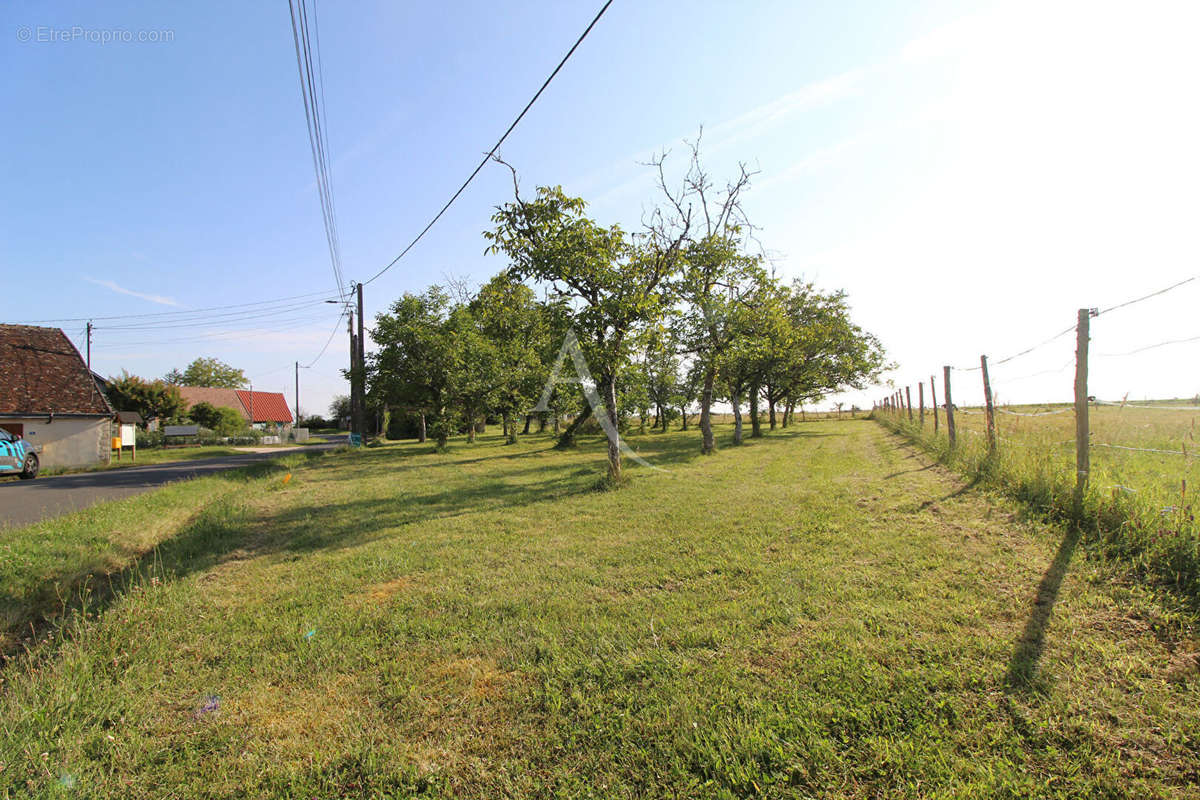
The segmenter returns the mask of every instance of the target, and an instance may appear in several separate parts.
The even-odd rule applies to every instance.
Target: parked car
[[[21,437],[6,430],[0,428],[0,475],[12,474],[16,471],[21,479],[33,479],[38,473],[40,464],[38,454],[41,448],[28,442]]]

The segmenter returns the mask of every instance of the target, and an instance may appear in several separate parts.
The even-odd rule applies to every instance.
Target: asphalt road
[[[338,443],[327,443],[303,447],[288,448],[266,453],[250,453],[171,463],[114,469],[24,480],[0,482],[0,528],[22,526],[93,505],[100,502],[124,498],[152,490],[170,482],[188,479],[297,453],[330,449]]]

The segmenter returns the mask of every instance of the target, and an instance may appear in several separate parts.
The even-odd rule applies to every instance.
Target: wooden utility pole
[[[1088,355],[1090,320],[1091,312],[1087,308],[1078,310],[1077,334],[1076,369],[1074,389],[1075,397],[1077,478],[1074,497],[1075,513],[1081,512],[1084,495],[1090,470],[1089,414],[1088,399]]]
[[[939,419],[936,389],[935,377],[931,375],[930,381],[931,395],[931,405],[933,416],[934,433],[937,434],[939,427]]]
[[[93,323],[89,320],[86,327],[86,339],[87,361],[87,366],[90,374],[91,370],[91,347],[92,341]]]
[[[299,365],[297,360],[295,363],[295,426],[299,428],[300,418],[299,389]]]
[[[911,400],[911,387],[906,385],[905,391],[907,411],[907,415],[910,422],[913,422],[913,412]]]
[[[948,435],[950,447],[953,449],[956,443],[956,431],[954,417],[954,408],[952,399],[951,374],[951,366],[944,366],[944,389],[947,425]]]
[[[351,414],[350,429],[353,434],[358,428],[358,411],[356,385],[355,379],[357,355],[357,346],[354,322],[354,312],[350,310],[348,322],[348,330],[350,338],[350,410]]]
[[[924,387],[924,383],[920,382],[918,385],[919,395],[919,423],[921,428],[923,429],[924,423],[925,410]]]
[[[997,446],[993,401],[990,386],[986,355],[981,355],[981,363],[982,377],[985,400],[986,420],[989,451],[992,455],[996,452]]]
[[[355,431],[360,435],[360,440],[365,438],[366,422],[365,354],[363,308],[363,285],[360,281],[356,286],[358,322],[357,337],[357,367],[358,401],[358,425]]]

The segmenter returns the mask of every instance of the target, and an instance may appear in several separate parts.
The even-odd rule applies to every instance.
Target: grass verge
[[[1075,554],[1071,537],[1023,518],[1019,504],[982,495],[873,422],[829,421],[790,427],[735,449],[722,428],[718,455],[701,459],[696,432],[632,436],[629,443],[665,473],[632,466],[618,491],[595,491],[606,460],[600,440],[564,453],[545,435],[507,447],[491,436],[471,447],[456,439],[442,455],[408,442],[334,455],[295,468],[287,485],[276,474],[251,477],[162,533],[156,570],[122,588],[104,606],[69,615],[51,638],[0,671],[0,796],[236,797],[1195,797],[1200,795],[1200,649],[1192,619]]]
[[[1194,611],[1200,610],[1200,532],[1185,478],[1177,478],[1175,461],[1165,463],[1159,454],[1133,452],[1095,455],[1088,485],[1080,507],[1075,507],[1075,465],[1073,449],[1061,447],[1068,414],[1053,421],[1059,428],[1007,435],[990,454],[984,436],[968,427],[973,436],[961,436],[953,450],[944,431],[935,436],[932,429],[899,416],[879,414],[877,421],[925,449],[931,455],[977,482],[998,489],[1023,502],[1045,517],[1078,527],[1083,545],[1130,569],[1131,578],[1167,590]]]

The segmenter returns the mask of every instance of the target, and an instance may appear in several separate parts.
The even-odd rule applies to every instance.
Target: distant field
[[[89,567],[118,569],[140,559],[141,572],[118,572],[81,615],[57,620],[31,652],[0,667],[0,797],[778,797],[1200,797],[1200,648],[1194,618],[1076,546],[1076,536],[1028,519],[1020,504],[982,493],[873,421],[821,421],[793,425],[736,449],[723,425],[716,456],[700,457],[696,431],[631,436],[628,442],[664,472],[631,465],[629,485],[611,493],[595,490],[605,464],[603,441],[589,436],[578,451],[556,451],[548,434],[505,447],[493,433],[472,446],[454,438],[447,454],[407,441],[185,484],[32,528],[5,531],[0,557],[9,604],[53,602],[56,583]]]

